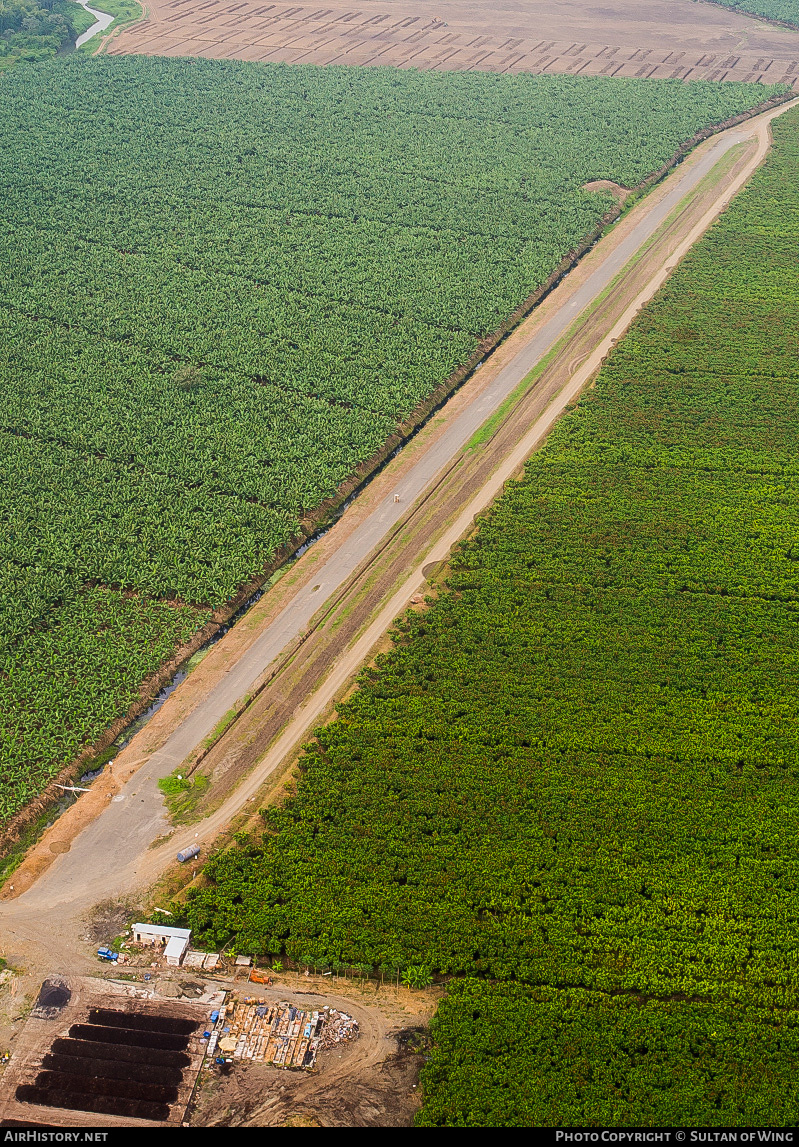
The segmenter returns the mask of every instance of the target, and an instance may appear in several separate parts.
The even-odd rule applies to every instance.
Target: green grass
[[[232,708],[223,716],[209,735],[203,742],[202,747],[205,749],[209,749],[220,739],[223,734],[238,717],[240,709],[236,707]],[[250,697],[246,696],[242,699],[242,703],[245,707]]]
[[[188,776],[182,774],[179,768],[174,773],[158,782],[159,789],[164,793],[170,821],[174,825],[192,823],[197,805],[210,786],[210,778],[199,773]]]
[[[519,384],[497,409],[475,433],[466,445],[465,450],[470,451],[480,447],[492,437],[513,408],[538,380],[557,355],[569,336],[566,335],[553,346],[550,350]]]

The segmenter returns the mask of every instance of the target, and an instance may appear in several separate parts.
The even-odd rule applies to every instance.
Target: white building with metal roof
[[[174,966],[179,966],[189,945],[190,929],[180,928],[157,924],[135,923],[132,928],[133,942],[154,946],[158,944],[165,944],[164,954],[167,964]]]

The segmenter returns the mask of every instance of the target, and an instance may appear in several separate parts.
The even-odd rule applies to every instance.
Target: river
[[[90,39],[98,33],[103,31],[113,22],[114,18],[112,15],[97,10],[89,5],[88,0],[77,0],[86,11],[95,17],[95,23],[76,39],[75,47],[79,48]]]

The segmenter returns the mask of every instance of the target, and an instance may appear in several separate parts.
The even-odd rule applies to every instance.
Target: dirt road
[[[356,6],[337,0],[322,6],[298,6],[286,2],[264,5],[258,0],[147,0],[148,17],[111,40],[110,53],[137,53],[314,64],[387,65],[425,69],[470,70],[706,80],[733,80],[798,83],[799,33],[710,4],[684,0],[607,0],[599,7],[572,0],[498,0],[490,5],[476,5],[466,0],[437,0],[433,6],[405,0]]]
[[[75,922],[97,901],[147,886],[171,864],[178,846],[212,840],[296,749],[412,597],[426,585],[425,570],[447,556],[452,545],[464,535],[595,372],[607,350],[765,156],[769,142],[768,123],[782,107],[707,143],[600,243],[575,278],[568,278],[534,320],[532,337],[523,329],[508,341],[504,364],[476,393],[453,400],[415,452],[384,473],[374,507],[353,527],[346,514],[325,540],[326,548],[301,560],[281,606],[220,680],[136,772],[141,753],[136,737],[114,765],[115,777],[106,778],[105,808],[73,841],[64,836],[67,821],[96,796],[88,793],[53,828],[14,877],[0,904],[0,930],[10,959],[38,963],[47,971],[56,939],[60,965],[78,951]],[[302,670],[303,647],[313,648],[308,630],[326,657],[308,663],[308,672],[293,695],[278,673],[274,694],[265,689],[259,700],[276,710],[284,693],[285,719],[257,749],[254,765],[216,811],[188,830],[179,830],[167,844],[151,847],[169,829],[157,781],[199,745],[233,703],[289,659],[284,673]],[[582,313],[583,317],[533,386],[521,396],[479,448],[467,449],[471,438]],[[385,555],[385,574],[374,584],[375,553]],[[324,614],[335,620],[321,627],[317,622]],[[126,766],[133,776],[123,783]]]

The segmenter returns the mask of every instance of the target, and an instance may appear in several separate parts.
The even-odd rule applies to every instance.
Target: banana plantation
[[[537,1126],[793,1126],[799,1118],[799,960],[795,949],[799,908],[799,373],[799,114],[795,109],[773,122],[774,148],[766,162],[630,328],[579,405],[567,415],[453,560],[448,591],[398,624],[395,641],[304,754],[296,796],[262,812],[265,828],[206,864],[207,886],[190,893],[186,916],[198,937],[212,943],[227,933],[252,952],[310,962],[422,966],[451,987],[432,1029],[437,1048],[423,1073],[422,1125]]]
[[[300,519],[329,496],[520,305],[599,221],[612,199],[581,187],[598,178],[632,186],[665,162],[682,142],[773,94],[760,86],[263,65],[210,60],[72,56],[13,68],[0,78],[0,570],[0,777],[4,820],[133,705],[148,677],[299,532]]]

